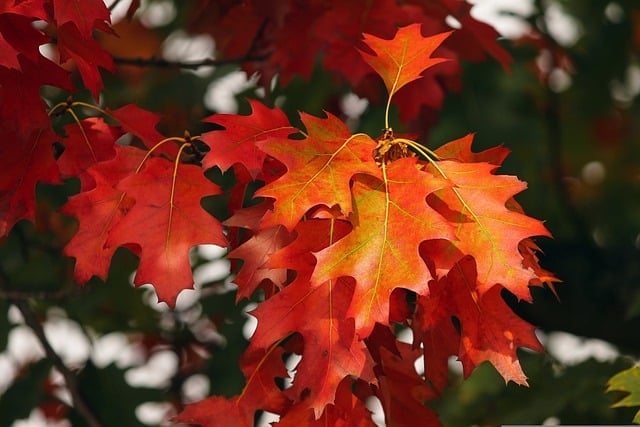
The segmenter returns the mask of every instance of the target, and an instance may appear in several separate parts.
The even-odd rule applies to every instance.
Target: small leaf
[[[286,115],[280,109],[271,109],[254,100],[248,100],[253,112],[247,116],[242,116],[234,114],[214,114],[203,121],[224,126],[224,130],[213,131],[204,133],[201,138],[211,149],[203,159],[203,167],[207,169],[216,165],[224,172],[235,164],[243,164],[254,180],[262,169],[266,154],[256,145],[256,141],[261,141],[271,138],[287,138],[290,134],[298,132],[297,128],[291,126]]]
[[[365,61],[382,77],[390,97],[407,84],[421,77],[422,71],[447,60],[443,58],[431,58],[433,53],[451,33],[447,32],[428,37],[424,37],[421,33],[421,24],[413,24],[399,29],[392,40],[385,40],[369,34],[364,34],[364,42],[375,52],[375,56],[362,51],[360,53]]]
[[[608,383],[607,392],[615,391],[628,392],[629,394],[614,404],[613,407],[631,407],[640,406],[640,366],[635,366],[631,368],[618,373],[611,378]],[[640,409],[634,417],[633,422],[640,425]]]

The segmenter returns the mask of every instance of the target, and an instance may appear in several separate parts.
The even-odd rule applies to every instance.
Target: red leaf
[[[437,326],[440,322],[447,321],[454,315],[459,321],[461,326],[460,343],[457,353],[463,365],[465,377],[468,377],[475,367],[485,361],[490,361],[506,381],[512,381],[526,386],[526,378],[519,363],[516,351],[518,347],[526,347],[538,351],[544,350],[535,335],[535,328],[517,316],[507,305],[501,296],[502,286],[496,285],[483,292],[479,288],[481,284],[476,279],[475,261],[472,257],[466,256],[454,266],[446,277],[430,284],[430,296],[418,298],[418,304],[422,306],[420,313],[421,317],[420,324],[429,327]],[[432,349],[425,342],[425,354]]]
[[[218,124],[225,127],[224,131],[213,131],[204,133],[201,138],[211,149],[203,160],[203,167],[208,168],[217,166],[224,172],[235,164],[242,164],[248,171],[253,179],[261,172],[266,154],[254,143],[271,138],[286,138],[291,134],[299,131],[290,124],[287,117],[281,110],[268,108],[258,101],[248,100],[253,112],[247,116],[241,116],[233,114],[215,114],[205,119],[206,122]]]
[[[161,133],[157,131],[156,127],[162,116],[143,109],[134,104],[128,104],[116,110],[107,110],[107,112],[119,122],[124,131],[133,135],[139,138],[147,148],[152,148],[165,138]],[[158,150],[158,152],[166,154],[174,158],[178,149],[175,145],[163,144]]]
[[[179,292],[194,285],[189,258],[189,249],[199,244],[215,244],[219,246],[227,246],[221,224],[200,206],[202,197],[221,193],[219,187],[203,176],[202,169],[193,165],[181,164],[174,170],[174,163],[162,158],[149,158],[139,173],[126,177],[117,185],[117,189],[125,192],[137,201],[126,216],[114,226],[107,241],[107,246],[138,245],[140,249],[140,264],[134,280],[136,286],[152,282],[157,292],[159,300],[166,302],[173,307]]]
[[[336,427],[373,427],[376,425],[371,418],[371,414],[366,407],[363,401],[356,397],[352,392],[353,382],[351,378],[348,377],[343,379],[337,388],[335,400],[335,403],[327,406],[321,417],[317,419],[313,410],[307,409],[304,403],[293,406],[280,420],[276,425],[278,427],[325,427],[329,426]]]
[[[246,383],[241,393],[230,399],[219,396],[214,396],[186,406],[182,412],[173,419],[177,422],[198,424],[204,427],[254,427],[254,413],[260,409],[276,413],[283,413],[291,403],[275,384],[275,377],[287,378],[287,372],[282,360],[283,352],[281,347],[273,346],[266,350],[258,350],[243,354],[241,365],[246,378]]]
[[[58,44],[62,62],[72,58],[77,66],[85,86],[89,89],[95,99],[98,99],[99,93],[103,87],[102,79],[98,67],[113,71],[115,68],[111,55],[102,49],[98,43],[91,38],[83,38],[74,24],[66,24],[58,28]]]
[[[102,0],[53,0],[54,17],[58,28],[68,23],[76,27],[82,39],[87,40],[91,39],[94,28],[105,29],[109,27],[104,23],[110,21],[110,13],[105,4]]]
[[[382,375],[379,376],[380,387],[377,393],[383,405],[387,427],[416,426],[416,420],[420,420],[420,425],[426,427],[441,426],[436,414],[424,404],[427,400],[434,400],[437,396],[427,383],[415,372],[414,362],[420,355],[418,351],[412,350],[409,345],[399,342],[397,344],[401,355],[396,355],[385,348],[380,349]]]
[[[49,129],[33,132],[27,140],[21,141],[16,135],[5,129],[0,129],[2,138],[7,142],[0,144],[0,160],[2,164],[2,174],[0,174],[0,237],[8,234],[15,224],[22,219],[35,220],[36,188],[37,183],[60,183],[59,171],[53,156],[53,145],[59,138]]]
[[[266,280],[278,287],[284,286],[287,276],[286,270],[282,269],[266,268],[265,265],[270,255],[291,241],[290,235],[283,226],[276,226],[265,230],[260,230],[248,240],[229,253],[226,258],[235,259],[241,259],[244,261],[241,269],[233,281],[238,287],[237,299],[238,301],[244,298],[250,298],[257,288]]]
[[[302,360],[298,365],[291,392],[298,396],[307,395],[302,404],[304,408],[313,408],[317,419],[322,413],[326,405],[333,403],[338,385],[346,376],[361,376],[365,365],[364,344],[355,337],[353,319],[346,319],[346,314],[353,292],[353,284],[350,280],[341,279],[336,281],[329,281],[313,288],[305,280],[297,280],[263,303],[252,313],[258,320],[258,327],[251,341],[251,347],[264,348],[294,332],[298,332],[304,337],[304,349]]]
[[[116,184],[126,177],[134,173],[144,157],[145,152],[135,148],[115,145],[116,157],[112,160],[99,163],[88,169],[86,174],[95,181],[95,188],[71,197],[61,210],[64,214],[76,217],[79,222],[79,227],[77,232],[64,248],[65,255],[76,258],[74,277],[79,284],[84,284],[94,275],[106,280],[112,256],[116,250],[115,246],[107,247],[106,243],[112,228],[128,211],[134,204],[135,200],[116,188]]]
[[[64,127],[67,137],[63,140],[64,151],[58,160],[60,171],[63,177],[79,177],[82,185],[81,190],[88,190],[94,186],[94,180],[86,170],[94,164],[113,158],[116,154],[116,146],[115,142],[121,133],[117,127],[107,125],[102,118],[87,118],[78,123],[68,125]]]

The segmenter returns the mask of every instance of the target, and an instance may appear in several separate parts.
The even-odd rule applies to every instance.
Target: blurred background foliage
[[[604,392],[609,377],[635,363],[640,355],[640,81],[640,4],[635,0],[522,0],[518,10],[509,2],[497,2],[505,37],[501,42],[514,59],[507,71],[495,60],[462,64],[461,86],[447,94],[441,111],[426,111],[421,123],[402,124],[395,113],[393,129],[420,134],[419,140],[432,148],[469,133],[476,133],[475,151],[501,144],[513,151],[500,172],[527,180],[529,188],[517,198],[530,215],[545,220],[555,239],[540,239],[543,266],[558,275],[557,298],[547,289],[534,289],[534,305],[510,302],[525,319],[540,327],[549,349],[547,354],[520,353],[531,388],[506,385],[491,366],[482,366],[465,383],[452,365],[453,384],[434,405],[446,426],[558,423],[610,424],[631,422],[635,409],[610,407],[622,394]],[[213,394],[232,395],[240,390],[244,380],[236,362],[247,344],[247,310],[253,303],[244,300],[237,306],[222,251],[198,250],[193,253],[196,277],[201,277],[197,291],[186,292],[175,311],[157,303],[150,288],[135,289],[128,284],[137,260],[124,249],[117,252],[106,284],[95,278],[80,290],[71,280],[73,261],[61,255],[61,246],[73,231],[73,221],[54,212],[77,187],[77,182],[67,182],[64,187],[40,186],[39,195],[42,205],[37,226],[22,222],[0,244],[0,370],[0,425],[8,426],[30,417],[32,424],[46,418],[51,425],[87,425],[87,421],[71,408],[59,374],[52,374],[52,363],[31,339],[23,348],[16,342],[42,322],[47,336],[63,336],[51,344],[77,379],[77,383],[105,425],[133,426],[162,424],[185,403]],[[285,87],[260,88],[234,64],[186,70],[164,64],[124,65],[121,60],[118,74],[107,78],[102,102],[113,108],[130,102],[164,115],[161,131],[167,135],[195,134],[212,128],[200,119],[215,112],[249,113],[245,98],[259,97],[291,114],[299,110],[318,115],[325,109],[348,119],[354,130],[379,135],[385,106],[359,98],[318,65],[309,79],[295,78]],[[104,37],[102,43],[115,57],[188,61],[212,55],[215,44],[192,15],[197,2],[147,0],[132,21],[118,20],[113,26],[122,38]],[[575,345],[564,350],[555,345],[563,333],[575,334]],[[37,318],[26,326],[17,300],[28,305]],[[224,199],[208,200],[207,207],[224,218]],[[582,344],[598,342],[605,352],[582,352]],[[119,343],[114,355],[101,354],[107,341]],[[126,11],[128,2],[114,2],[115,13]],[[68,95],[51,91],[46,97],[64,99]],[[144,367],[151,371],[151,379],[139,373]],[[216,181],[232,180],[232,176],[215,176]]]

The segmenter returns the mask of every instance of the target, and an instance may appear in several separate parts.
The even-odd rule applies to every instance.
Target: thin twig
[[[114,62],[118,65],[124,65],[142,67],[175,68],[189,69],[194,70],[206,66],[219,66],[231,64],[236,64],[244,62],[255,62],[262,61],[268,57],[267,55],[249,57],[249,56],[225,59],[219,59],[207,58],[197,61],[190,62],[178,61],[171,61],[160,58],[135,58],[113,57]]]
[[[65,365],[61,358],[55,351],[47,339],[42,326],[27,301],[19,299],[15,299],[11,301],[18,309],[21,313],[26,323],[33,331],[44,349],[47,356],[52,362],[55,367],[62,375],[70,393],[73,405],[80,415],[84,417],[90,427],[102,427],[102,425],[93,413],[83,398],[80,392],[76,375]]]

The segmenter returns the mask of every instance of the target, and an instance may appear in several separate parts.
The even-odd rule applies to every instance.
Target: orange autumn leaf
[[[365,134],[352,135],[347,126],[336,117],[330,114],[324,119],[302,113],[301,118],[307,129],[307,138],[300,140],[273,138],[257,144],[264,151],[286,165],[287,173],[275,181],[268,184],[257,191],[256,196],[275,198],[273,211],[266,213],[261,225],[264,228],[279,224],[283,225],[291,231],[308,210],[317,205],[323,205],[330,207],[337,205],[345,215],[353,211],[350,190],[351,178],[358,173],[367,173],[373,176],[380,176],[380,172],[372,157],[371,153],[377,143]]]
[[[375,55],[362,51],[360,53],[364,59],[380,76],[384,82],[390,98],[399,90],[409,83],[420,78],[422,72],[431,67],[446,60],[442,58],[431,58],[433,53],[451,33],[443,33],[428,37],[422,36],[420,24],[413,24],[399,29],[393,39],[387,40],[368,34],[364,34],[364,42],[374,51]]]
[[[367,175],[358,175],[352,188],[354,211],[349,218],[354,227],[353,231],[331,246],[316,253],[318,263],[311,279],[313,285],[344,276],[352,277],[357,281],[352,304],[346,315],[356,319],[356,329],[361,338],[368,336],[376,322],[388,323],[389,297],[394,288],[401,287],[419,292],[424,289],[431,276],[419,253],[420,242],[432,239],[453,239],[453,233],[450,224],[425,202],[428,195],[447,186],[447,182],[429,173],[417,170],[415,159],[405,158],[387,165],[383,181]]]

